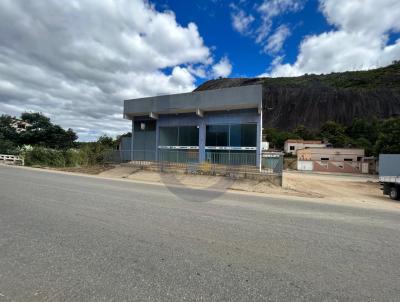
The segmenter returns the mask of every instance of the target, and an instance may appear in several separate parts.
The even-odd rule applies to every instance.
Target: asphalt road
[[[0,166],[0,301],[270,301],[400,301],[400,211],[357,208],[228,193],[211,202],[188,202],[172,194],[163,186],[116,181]]]

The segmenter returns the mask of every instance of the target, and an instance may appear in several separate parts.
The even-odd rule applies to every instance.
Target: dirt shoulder
[[[387,196],[383,196],[377,177],[368,175],[338,174],[304,173],[295,171],[291,172],[284,172],[283,177],[283,187],[276,186],[266,181],[246,180],[237,180],[225,182],[221,182],[220,177],[212,176],[199,175],[177,174],[173,176],[181,184],[189,187],[198,188],[206,188],[213,187],[220,182],[227,188],[220,188],[232,191],[245,193],[248,192],[267,195],[284,198],[292,198],[308,199],[315,202],[319,202],[332,203],[346,205],[360,205],[364,206],[397,208],[400,209],[400,204],[390,200]],[[115,169],[106,171],[100,174],[101,177],[120,177],[128,180],[153,183],[164,183],[165,177],[161,177],[159,173],[126,167],[116,167]]]

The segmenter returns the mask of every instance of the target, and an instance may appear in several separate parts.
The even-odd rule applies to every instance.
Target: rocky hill
[[[259,84],[263,84],[264,127],[271,127],[283,130],[291,130],[302,124],[310,129],[317,129],[324,123],[329,120],[348,125],[357,117],[370,118],[374,117],[381,118],[387,118],[400,115],[400,62],[389,66],[373,70],[337,73],[325,75],[307,75],[289,78],[226,78],[208,81],[199,86],[195,91]]]

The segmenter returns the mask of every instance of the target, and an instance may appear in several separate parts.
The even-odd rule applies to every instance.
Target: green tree
[[[116,147],[118,143],[116,139],[115,141],[113,138],[106,135],[103,135],[98,138],[97,143],[101,145],[102,147],[107,148],[111,148],[111,149]]]
[[[281,149],[283,149],[284,145],[284,142],[288,139],[300,139],[302,138],[298,135],[292,132],[283,131],[279,131],[278,129],[273,128],[269,128],[264,130],[264,134],[267,141],[270,142],[272,148]]]
[[[315,134],[303,125],[299,125],[298,127],[294,129],[293,134],[305,140],[311,140],[316,139],[316,138]]]
[[[386,120],[382,122],[378,139],[375,146],[375,152],[377,155],[381,153],[400,154],[400,117],[395,118],[391,118]]]
[[[56,149],[67,149],[75,146],[75,142],[78,138],[75,132],[71,129],[65,130],[58,125],[52,123],[49,118],[40,113],[24,113],[20,116],[22,120],[27,122],[32,125],[25,131],[20,133],[20,143],[35,146],[39,146]]]
[[[17,132],[15,128],[11,127],[12,122],[15,118],[12,117],[8,115],[1,115],[0,118],[0,132],[2,135],[2,139],[10,141],[14,144],[18,144],[19,140],[19,137]]]
[[[321,128],[320,132],[320,136],[324,139],[328,140],[333,146],[334,147],[343,147],[348,145],[350,140],[349,139],[346,135],[346,128],[342,125],[338,123],[331,121],[327,121]]]
[[[15,143],[14,143],[10,140],[5,139],[3,133],[0,132],[0,154],[12,154],[16,153],[17,149],[17,147]]]
[[[351,126],[346,131],[349,137],[353,139],[358,139],[363,138],[367,140],[372,143],[376,141],[378,137],[379,133],[379,122],[376,118],[370,119],[361,118],[357,118],[355,119],[354,119]]]

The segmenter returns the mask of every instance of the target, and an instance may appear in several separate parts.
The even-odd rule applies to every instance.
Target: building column
[[[260,110],[259,118],[257,124],[257,136],[256,155],[256,165],[259,169],[261,172],[262,160],[262,110]]]
[[[159,124],[157,119],[156,124],[156,136],[155,157],[155,161],[159,162],[158,161],[159,157],[159,147],[158,149],[159,145]]]
[[[131,154],[130,156],[132,162],[134,158],[134,119],[132,116],[132,123],[131,138]]]
[[[199,161],[200,163],[205,161],[205,153],[206,135],[206,124],[204,118],[202,118],[199,123],[198,128],[199,126]]]

